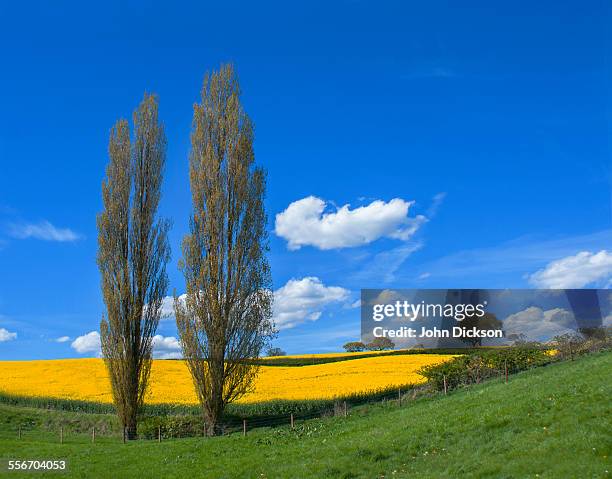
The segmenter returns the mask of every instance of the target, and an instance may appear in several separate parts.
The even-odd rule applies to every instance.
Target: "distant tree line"
[[[359,341],[348,342],[342,346],[348,352],[359,352],[367,350],[371,351],[375,351],[390,350],[395,348],[395,345],[389,338],[383,337],[373,339],[370,343],[365,344]]]

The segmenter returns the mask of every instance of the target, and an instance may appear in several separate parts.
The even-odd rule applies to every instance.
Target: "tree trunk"
[[[225,366],[224,349],[225,345],[222,340],[211,348],[210,354],[211,358],[208,364],[210,375],[210,395],[206,403],[204,412],[207,436],[216,436],[222,434],[222,427],[221,423],[224,407],[223,399],[224,371]]]
[[[129,418],[125,427],[126,429],[126,438],[129,440],[136,440],[137,438],[137,421],[135,417],[130,417],[132,418]]]
[[[214,402],[214,404],[208,405],[204,413],[205,428],[205,432],[206,436],[215,436],[222,435],[223,431],[222,424],[221,419],[222,421],[223,408],[221,400]]]

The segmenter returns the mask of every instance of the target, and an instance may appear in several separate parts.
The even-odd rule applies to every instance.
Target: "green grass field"
[[[524,372],[510,377],[509,384],[496,380],[443,396],[407,401],[400,407],[394,402],[352,409],[348,418],[339,417],[303,422],[293,430],[288,427],[253,430],[245,437],[239,434],[213,439],[194,438],[164,441],[139,441],[123,445],[114,437],[105,437],[91,445],[87,434],[68,436],[64,444],[36,428],[24,434],[21,440],[4,432],[0,436],[0,457],[4,459],[67,459],[69,473],[6,473],[7,477],[34,477],[131,478],[365,478],[388,477],[433,478],[482,477],[505,478],[578,478],[609,477],[611,446],[612,353],[601,353]],[[31,420],[62,423],[70,419],[70,413],[2,406],[0,412],[5,432],[29,415]],[[89,415],[89,421],[107,421],[104,415]]]

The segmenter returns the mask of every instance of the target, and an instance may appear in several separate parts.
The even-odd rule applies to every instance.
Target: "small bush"
[[[163,439],[199,436],[203,434],[203,421],[201,416],[154,416],[141,418],[138,423],[138,434],[141,439],[157,439],[160,431]]]

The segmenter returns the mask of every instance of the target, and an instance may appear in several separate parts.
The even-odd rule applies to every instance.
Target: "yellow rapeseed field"
[[[351,352],[344,352],[322,353],[308,354],[285,356],[267,356],[260,358],[264,360],[289,358],[300,359],[332,358],[337,357],[356,356],[369,355],[367,356],[378,355],[387,355],[395,353],[393,350],[382,350],[378,351],[366,350],[367,351]]]
[[[415,372],[422,366],[449,360],[452,355],[422,354],[372,357],[323,364],[294,367],[262,366],[252,392],[241,399],[240,403],[253,403],[278,399],[300,400],[333,398],[354,393],[373,391],[388,387],[419,383],[424,379]],[[112,401],[110,386],[104,364],[101,359],[68,359],[64,360],[20,361],[0,361],[0,391],[15,395],[49,397],[84,400],[107,403]],[[152,369],[147,403],[196,404],[197,400],[190,375],[184,362],[177,360],[155,360]]]

